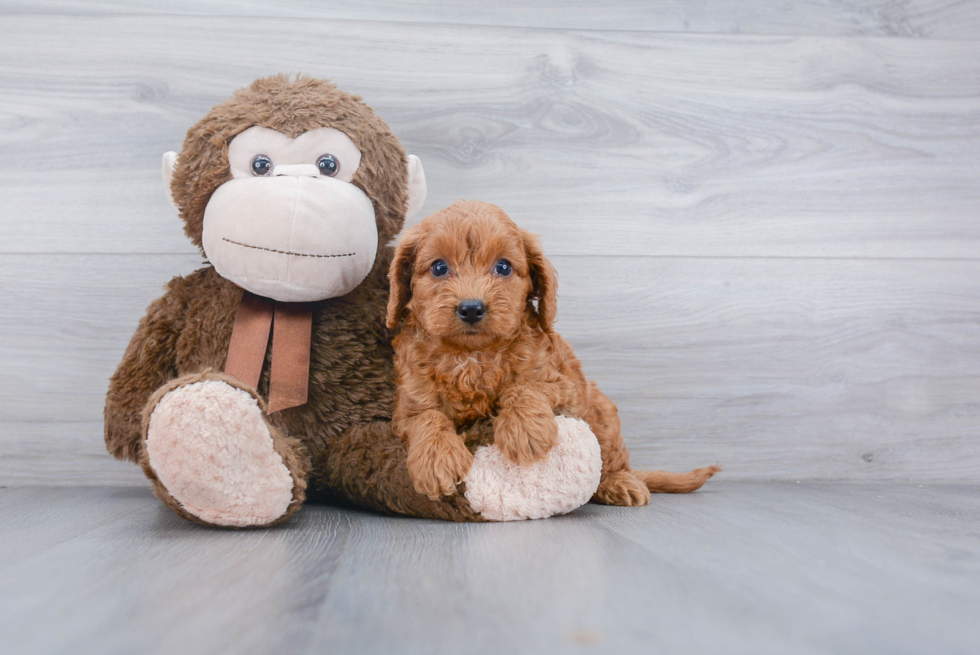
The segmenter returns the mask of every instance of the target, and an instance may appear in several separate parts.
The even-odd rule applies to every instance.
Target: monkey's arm
[[[151,394],[176,376],[176,344],[179,334],[183,313],[173,297],[174,282],[170,283],[166,295],[151,303],[136,330],[119,365],[110,380],[104,412],[105,443],[108,451],[117,458],[136,462],[139,457],[142,413]]]

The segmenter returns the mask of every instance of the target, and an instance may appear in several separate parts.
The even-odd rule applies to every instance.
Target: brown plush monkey
[[[385,321],[392,238],[401,230],[406,213],[419,209],[425,197],[425,181],[418,158],[407,156],[387,125],[357,98],[320,79],[280,76],[258,80],[218,106],[188,132],[181,153],[164,155],[164,175],[188,236],[205,253],[210,265],[168,284],[165,295],[150,305],[110,383],[105,410],[105,444],[114,457],[139,462],[160,498],[182,516],[208,525],[267,526],[288,518],[307,498],[338,498],[382,512],[465,521],[507,517],[508,482],[491,470],[481,470],[481,498],[490,498],[496,513],[483,515],[461,493],[435,502],[415,492],[407,473],[405,446],[392,435],[389,423],[393,404],[393,354]],[[467,436],[471,449],[492,439],[489,427],[477,425]],[[594,438],[586,427],[566,424],[562,429],[586,445]],[[589,498],[588,482],[582,489],[569,489],[568,511]],[[525,480],[519,485],[525,492],[535,484]]]

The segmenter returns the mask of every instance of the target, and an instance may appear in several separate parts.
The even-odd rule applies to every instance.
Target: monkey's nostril
[[[460,319],[465,322],[472,325],[482,320],[486,313],[486,306],[481,300],[466,300],[461,302],[457,305],[456,312]]]
[[[310,164],[295,164],[291,165],[277,165],[272,168],[272,177],[294,176],[297,177],[320,177],[320,172],[317,166]]]

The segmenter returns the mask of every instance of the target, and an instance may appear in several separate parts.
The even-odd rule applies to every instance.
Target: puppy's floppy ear
[[[521,233],[530,272],[532,287],[528,297],[529,305],[532,300],[537,302],[537,308],[530,307],[537,317],[541,327],[545,332],[550,332],[557,312],[557,273],[548,259],[544,256],[539,239],[536,235],[522,229]]]
[[[386,324],[388,328],[394,328],[404,316],[407,305],[411,297],[411,278],[417,252],[423,236],[424,229],[422,225],[415,225],[405,232],[396,248],[395,254],[389,270],[390,294],[387,309]]]

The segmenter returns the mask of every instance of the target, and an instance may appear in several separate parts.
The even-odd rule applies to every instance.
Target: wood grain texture
[[[688,0],[534,0],[502,0],[490,3],[473,0],[364,0],[353,3],[269,0],[169,0],[164,3],[147,0],[5,0],[0,3],[0,13],[49,13],[79,15],[118,14],[143,14],[249,16],[464,24],[469,25],[603,30],[845,36],[891,36],[954,39],[977,39],[980,35],[980,4],[950,0],[873,0],[868,2],[824,0],[796,0],[789,2],[730,0],[695,2]]]
[[[980,393],[980,261],[647,258],[554,256],[560,278],[558,328],[583,360],[587,371],[618,404],[635,466],[680,469],[721,462],[732,479],[980,480]],[[0,357],[7,373],[0,380],[0,483],[90,484],[135,482],[140,478],[102,455],[101,414],[107,381],[145,307],[172,275],[187,272],[201,264],[194,255],[22,255],[0,255],[0,295],[9,299],[0,320]]]
[[[284,526],[261,531],[216,531],[182,521],[143,489],[0,489],[0,650],[9,655],[73,652],[110,653],[513,653],[626,652],[859,654],[972,653],[980,636],[974,612],[980,598],[980,488],[973,486],[714,483],[690,496],[659,496],[646,508],[585,507],[568,516],[530,523],[462,525],[383,517],[329,507],[306,507]]]
[[[980,186],[980,42],[901,39],[696,35],[474,27],[382,22],[259,18],[67,16],[6,16],[0,25],[0,202],[4,252],[193,252],[161,193],[160,154],[178,147],[187,128],[233,90],[264,74],[297,70],[332,78],[344,88],[361,93],[425,163],[431,191],[424,211],[433,211],[462,196],[496,202],[527,227],[546,236],[554,254],[729,256],[932,257],[976,258],[980,250]]]
[[[178,147],[187,128],[233,90],[264,74],[299,70],[328,78],[365,97],[424,162],[431,191],[423,215],[464,196],[498,203],[523,225],[541,234],[562,275],[561,330],[577,348],[589,372],[619,404],[636,466],[681,469],[718,461],[733,479],[980,480],[980,184],[980,41],[944,39],[974,37],[976,3],[797,3],[770,7],[755,3],[685,3],[683,26],[673,3],[647,8],[625,1],[596,13],[583,5],[412,5],[378,0],[354,6],[266,3],[31,3],[0,2],[0,298],[0,484],[144,484],[137,469],[110,460],[101,446],[101,412],[106,383],[144,309],[171,276],[191,271],[201,262],[163,196],[159,154]],[[775,32],[818,36],[665,34],[679,26],[689,32]],[[118,15],[142,12],[203,15]]]

